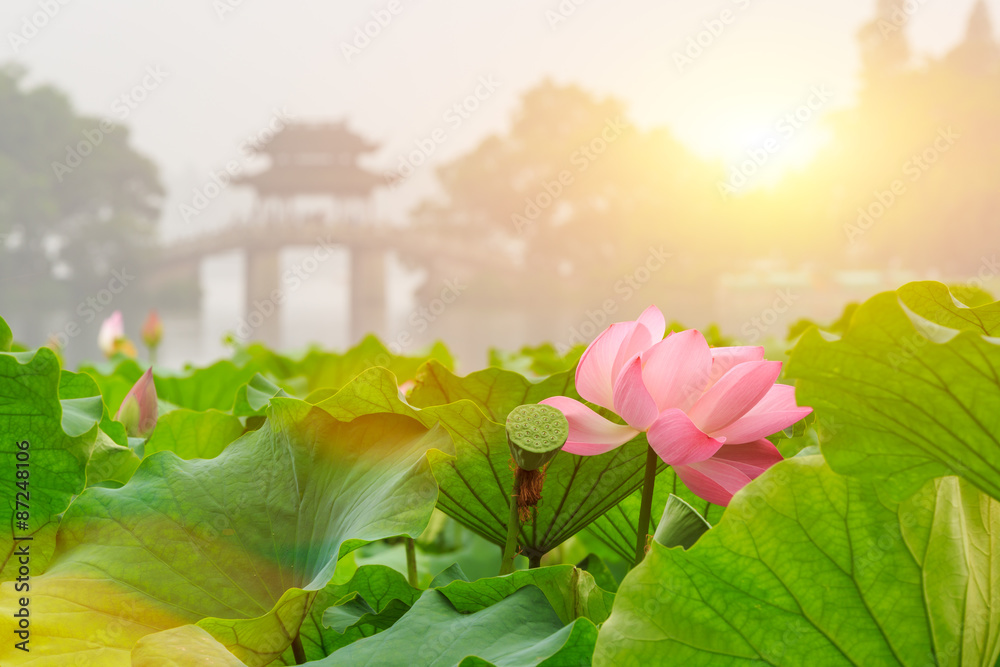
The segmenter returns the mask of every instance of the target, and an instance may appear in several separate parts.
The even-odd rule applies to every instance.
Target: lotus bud
[[[57,356],[61,356],[63,350],[61,341],[58,334],[51,334],[48,338],[44,346],[49,348],[55,352]]]
[[[130,437],[146,438],[150,435],[155,427],[157,419],[157,396],[152,372],[149,368],[140,378],[126,396],[116,415],[115,419],[123,424]]]
[[[102,323],[98,336],[98,345],[107,358],[111,358],[118,350],[118,340],[124,338],[124,331],[123,318],[121,312],[116,310]]]
[[[151,310],[141,330],[141,336],[146,346],[152,350],[158,347],[162,338],[163,332],[163,326],[156,310]]]

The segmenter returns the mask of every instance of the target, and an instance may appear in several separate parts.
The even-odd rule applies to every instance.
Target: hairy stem
[[[297,664],[305,664],[307,660],[300,636],[297,634],[291,645],[296,665]]]
[[[514,560],[516,556],[517,539],[520,531],[520,520],[518,504],[518,499],[520,492],[521,476],[515,473],[513,486],[510,499],[510,510],[508,524],[507,540],[505,546],[499,574],[500,576],[512,573],[514,570]]]
[[[645,473],[638,525],[638,531],[634,566],[642,562],[645,555],[649,528],[658,457],[652,447],[648,447],[645,469]]]
[[[407,567],[409,584],[414,588],[418,588],[418,580],[415,541],[412,537],[405,537]]]

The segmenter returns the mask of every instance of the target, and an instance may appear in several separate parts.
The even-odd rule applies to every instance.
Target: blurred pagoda
[[[258,196],[254,217],[270,223],[318,218],[333,222],[347,221],[355,224],[374,221],[372,197],[374,188],[382,183],[382,179],[359,165],[359,158],[380,148],[353,132],[343,122],[310,124],[288,124],[257,152],[269,158],[270,166],[264,171],[237,179],[235,183],[252,187]]]
[[[377,235],[373,196],[375,187],[383,184],[382,178],[359,166],[360,157],[379,148],[353,132],[343,122],[308,124],[304,123],[288,124],[257,150],[271,162],[265,170],[235,180],[236,184],[253,188],[257,196],[248,224],[255,226],[280,227],[267,244],[246,248],[246,312],[251,313],[278,291],[281,285],[281,249],[303,233],[317,240],[334,228],[355,227],[360,232],[367,228]],[[361,237],[351,236],[352,240],[341,244],[349,250],[351,291],[350,321],[352,339],[357,340],[368,331],[382,333],[385,322],[385,252],[375,235],[363,242]],[[274,345],[281,341],[279,318],[271,315],[256,329],[256,338]]]

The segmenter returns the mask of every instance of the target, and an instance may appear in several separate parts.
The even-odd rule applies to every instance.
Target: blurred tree
[[[994,35],[993,24],[985,0],[977,0],[969,19],[965,38],[945,59],[948,65],[956,69],[972,74],[995,74],[1000,66],[1000,48]]]
[[[858,35],[865,77],[871,80],[877,80],[890,75],[898,73],[906,68],[910,61],[911,53],[905,31],[909,16],[900,0],[878,0],[875,19],[861,28]]]
[[[1000,210],[1000,196],[995,189],[996,165],[1000,158],[1000,63],[1000,52],[985,3],[978,1],[971,14],[965,39],[944,57],[928,60],[924,65],[877,78],[867,77],[856,107],[836,114],[833,123],[836,139],[826,155],[804,175],[798,185],[813,188],[820,200],[827,203],[840,234],[845,259],[867,267],[893,263],[922,271],[937,269],[948,275],[976,274],[1000,247],[1000,228],[995,224]]]
[[[949,55],[913,66],[906,30],[911,5],[892,0],[878,0],[875,18],[858,33],[864,71],[856,105],[815,119],[828,127],[833,139],[809,166],[787,174],[775,187],[750,188],[725,198],[718,188],[730,179],[723,165],[703,162],[684,148],[665,130],[641,130],[631,125],[623,105],[613,99],[599,99],[577,87],[545,81],[524,95],[507,131],[490,137],[437,171],[445,197],[422,204],[413,217],[427,228],[439,227],[474,244],[489,243],[506,263],[499,269],[481,267],[473,279],[481,317],[502,320],[522,311],[535,327],[525,338],[536,343],[558,331],[583,331],[583,324],[626,319],[654,301],[676,318],[704,321],[723,285],[767,271],[804,270],[815,290],[838,302],[847,298],[841,268],[882,269],[889,283],[908,270],[923,275],[936,270],[946,277],[1000,271],[1000,227],[995,223],[1000,209],[995,166],[1000,159],[1000,54],[985,3],[978,1],[970,17],[966,39]],[[644,272],[650,249],[662,246],[670,255],[665,268]],[[421,298],[424,302],[456,268],[439,266]],[[581,342],[566,336],[555,343]]]
[[[15,65],[0,68],[0,246],[0,301],[6,314],[13,310],[27,311],[29,322],[37,327],[41,314],[38,304],[65,302],[72,310],[78,301],[107,283],[111,269],[138,269],[147,250],[163,192],[153,163],[130,147],[128,129],[107,119],[77,115],[64,95],[48,85],[27,89],[23,82],[24,71]],[[18,333],[29,338],[47,335],[38,330]]]
[[[621,305],[648,283],[663,282],[679,265],[677,257],[662,257],[659,250],[673,256],[685,242],[703,238],[717,220],[708,214],[709,204],[715,196],[712,172],[664,130],[643,132],[633,127],[623,105],[615,99],[599,100],[574,85],[558,85],[548,79],[524,95],[507,134],[488,137],[474,149],[437,170],[446,199],[424,203],[414,212],[417,224],[448,227],[450,231],[492,241],[498,252],[509,259],[509,269],[482,281],[495,287],[496,297],[526,304],[540,321],[538,329],[552,331],[552,320],[571,324],[579,313],[610,299]],[[652,288],[648,296],[622,309],[634,310],[656,298]]]

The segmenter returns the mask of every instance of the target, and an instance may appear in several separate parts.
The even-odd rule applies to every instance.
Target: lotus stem
[[[510,574],[514,569],[517,541],[522,521],[528,521],[531,516],[531,508],[536,507],[540,500],[545,477],[545,468],[558,453],[567,440],[569,429],[567,420],[559,410],[550,406],[537,404],[526,404],[515,408],[507,415],[506,430],[508,444],[511,454],[514,479],[511,495],[507,538],[500,569],[500,575]],[[538,567],[536,560],[532,555],[530,567]]]
[[[407,567],[409,584],[414,588],[418,588],[418,579],[416,555],[415,540],[411,537],[405,537]]]
[[[510,492],[510,515],[507,519],[507,543],[503,549],[503,558],[500,562],[500,576],[514,572],[514,560],[517,556],[517,537],[521,530],[521,514],[517,506],[517,499],[521,494],[521,475],[514,474],[514,484]]]
[[[291,646],[296,664],[304,664],[308,661],[302,644],[300,635],[297,634],[293,640]]]
[[[529,557],[529,569],[535,569],[540,567],[543,554],[534,554]]]
[[[518,498],[520,494],[520,488],[521,476],[515,473],[510,499],[510,510],[509,514],[507,538],[500,567],[499,574],[501,576],[509,574],[514,571],[514,562],[516,555],[517,540],[521,525],[520,516],[518,505]]]
[[[635,558],[633,567],[639,565],[645,556],[650,524],[652,502],[654,490],[658,457],[652,447],[648,447],[646,461],[643,488],[637,532],[637,538]]]

